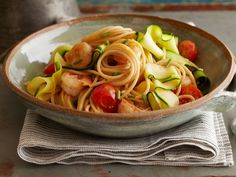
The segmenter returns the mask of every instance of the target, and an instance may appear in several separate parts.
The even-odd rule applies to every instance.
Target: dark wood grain
[[[92,4],[81,4],[80,7],[80,11],[83,13],[105,13],[109,12],[110,13],[116,11],[124,11],[141,12],[162,11],[190,11],[194,10],[195,11],[205,11],[226,10],[236,10],[236,4],[234,3],[183,3],[175,3],[177,4],[171,3],[158,3],[152,4],[148,3],[150,4],[135,4],[131,5],[127,4],[128,5],[106,4],[98,4],[100,5]]]

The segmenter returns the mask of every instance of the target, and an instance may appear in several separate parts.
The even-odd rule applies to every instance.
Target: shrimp
[[[92,58],[93,49],[89,44],[85,42],[80,42],[82,43],[75,44],[73,48],[68,52],[65,55],[65,60],[70,64],[73,66],[78,67],[82,67],[86,66],[91,62]]]
[[[133,104],[124,99],[122,99],[118,106],[118,111],[116,112],[120,113],[124,113],[135,112],[141,112],[142,110],[137,107]]]
[[[78,75],[72,74],[68,72],[64,72],[61,77],[61,88],[69,95],[73,96],[77,96],[80,92],[81,90],[87,86],[90,86],[92,83],[92,81],[90,77],[86,75]]]

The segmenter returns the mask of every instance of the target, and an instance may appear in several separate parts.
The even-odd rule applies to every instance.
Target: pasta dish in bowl
[[[108,26],[98,30],[91,34],[85,37],[79,42],[73,45],[61,45],[51,52],[51,58],[44,70],[45,77],[37,76],[27,84],[27,91],[32,95],[39,99],[80,111],[95,112],[111,112],[115,113],[142,112],[167,108],[174,107],[187,102],[193,101],[198,98],[202,97],[202,92],[206,93],[210,86],[210,82],[204,71],[190,60],[196,60],[197,54],[197,48],[194,42],[188,40],[182,41],[178,44],[178,37],[167,33],[163,33],[161,27],[157,25],[150,25],[145,34],[120,26]],[[181,52],[186,56],[186,52],[190,52],[191,57],[185,58],[180,53],[178,47],[185,45],[185,48],[180,48]]]
[[[222,104],[226,107],[231,105],[224,103],[233,100],[234,103],[235,97],[225,95],[216,97],[219,92],[224,89],[233,77],[234,69],[233,55],[223,43],[210,34],[200,29],[178,21],[151,16],[119,14],[120,15],[106,15],[81,18],[49,27],[31,35],[18,44],[9,54],[4,65],[4,79],[13,92],[17,94],[29,108],[33,109],[40,114],[53,120],[78,130],[98,135],[116,137],[142,136],[164,130],[181,124],[191,119],[203,111],[214,110],[219,110]],[[214,63],[215,67],[210,66]],[[223,103],[221,99],[225,99]]]

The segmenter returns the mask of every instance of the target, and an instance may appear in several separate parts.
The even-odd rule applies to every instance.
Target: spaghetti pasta
[[[169,46],[168,40],[164,42],[164,46],[160,45],[160,39],[151,41],[159,41],[155,45],[162,50],[161,58],[156,58],[152,53],[152,49],[149,50],[147,41],[145,41],[145,49],[142,45],[142,39],[136,40],[136,32],[132,29],[119,26],[109,26],[98,30],[91,34],[85,37],[78,43],[73,46],[65,45],[65,51],[62,45],[52,52],[52,56],[48,65],[54,64],[54,69],[51,73],[47,70],[46,76],[37,76],[27,84],[27,91],[32,95],[42,100],[71,109],[77,109],[78,111],[97,112],[128,112],[147,111],[176,106],[182,103],[178,101],[184,98],[193,101],[196,99],[190,92],[181,95],[182,85],[188,83],[197,87],[197,83],[192,72],[192,67],[188,67],[191,63],[185,59],[181,60],[169,56],[167,50],[174,48]],[[177,45],[172,40],[171,45]],[[194,63],[195,69],[199,69]]]

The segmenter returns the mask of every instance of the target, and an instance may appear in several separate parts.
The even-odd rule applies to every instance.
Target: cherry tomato
[[[44,71],[43,69],[44,74],[49,75],[53,74],[55,72],[54,63],[49,63],[44,69]]]
[[[179,101],[180,104],[184,104],[192,101],[191,99],[187,98],[180,98]]]
[[[117,99],[116,98],[116,91],[114,87],[112,85],[108,84],[103,84],[98,86],[92,91],[91,96],[92,100],[96,106],[100,107],[104,112],[110,112],[108,113],[117,112],[119,102],[121,102]]]
[[[194,62],[197,58],[197,54],[198,54],[197,50],[197,46],[196,45],[193,41],[189,40],[185,40],[181,42],[180,42],[179,46],[178,46],[180,54],[181,55],[186,58],[189,59],[189,60]]]
[[[196,99],[197,99],[203,96],[203,94],[201,92],[195,85],[191,84],[190,85],[182,86],[181,90],[180,95],[187,95],[185,94],[191,95]],[[192,100],[187,98],[184,98],[180,99],[180,104],[182,104],[187,103],[191,101]]]

